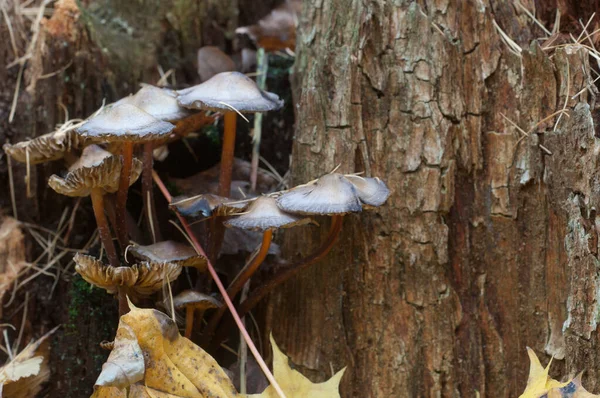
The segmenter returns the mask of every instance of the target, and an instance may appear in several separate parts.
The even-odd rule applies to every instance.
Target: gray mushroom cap
[[[174,129],[174,125],[156,118],[134,105],[126,103],[109,105],[101,112],[97,115],[93,117],[76,130],[81,137],[97,142],[121,142],[125,141],[142,142],[155,140],[166,136]]]
[[[256,230],[263,231],[271,229],[288,228],[307,224],[312,222],[311,218],[301,217],[287,213],[283,211],[278,207],[275,199],[268,196],[263,196],[255,199],[244,213],[236,217],[231,219],[224,223],[227,227],[234,227],[249,230]]]
[[[238,201],[212,194],[202,194],[187,198],[178,198],[169,205],[171,209],[175,209],[180,215],[191,218],[199,217],[200,218],[207,218],[215,216],[229,216],[244,211],[249,204],[249,200],[244,200]]]
[[[180,106],[177,101],[175,90],[166,89],[146,84],[143,84],[141,89],[135,94],[121,99],[112,105],[115,106],[126,104],[133,105],[157,119],[165,121],[175,121],[184,118],[190,114],[190,111]]]
[[[358,212],[362,211],[362,206],[357,194],[356,189],[353,184],[340,174],[333,173],[325,175],[314,182],[293,188],[277,198],[277,205],[285,211],[294,213],[326,215],[343,214],[351,212]]]
[[[175,308],[180,309],[184,308],[190,305],[197,309],[205,310],[211,308],[218,308],[222,306],[221,302],[215,298],[211,296],[198,292],[194,290],[185,290],[176,296],[173,300],[173,304]]]
[[[374,178],[362,177],[354,175],[346,175],[345,177],[352,183],[356,190],[358,196],[361,202],[367,205],[374,206],[380,206],[385,203],[385,202],[389,196],[390,192],[388,188],[384,182],[378,178]]]
[[[217,111],[231,111],[234,109],[240,112],[263,112],[280,109],[283,105],[283,101],[276,94],[260,90],[254,81],[242,73],[236,72],[224,72],[218,74],[201,84],[182,90],[178,91],[178,101],[181,106],[192,109],[201,109]]]
[[[136,245],[130,246],[128,251],[133,254],[136,258],[152,262],[168,262],[177,264],[184,266],[194,267],[201,270],[207,267],[207,258],[198,254],[191,246],[173,241],[169,240],[146,246]]]
[[[121,169],[121,163],[119,158],[113,155],[96,145],[91,145],[85,148],[80,159],[71,166],[67,175],[63,178],[53,174],[48,181],[49,186],[57,192],[67,196],[81,197],[90,195],[92,189],[100,188],[108,193],[112,193],[118,190]],[[134,183],[142,172],[142,164],[139,160],[134,159],[130,177],[130,185]]]

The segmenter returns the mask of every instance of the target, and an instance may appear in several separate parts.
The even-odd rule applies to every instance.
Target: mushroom
[[[279,207],[284,211],[310,215],[332,215],[332,222],[327,237],[320,247],[311,254],[298,262],[280,271],[271,279],[250,294],[246,300],[240,305],[240,316],[247,313],[263,297],[275,287],[288,280],[302,270],[323,258],[332,248],[342,227],[343,215],[350,212],[361,212],[363,202],[370,207],[380,206],[386,201],[389,195],[389,190],[383,181],[377,178],[365,178],[352,175],[348,176],[340,174],[330,173],[314,181],[294,188],[279,195],[276,200]]]
[[[124,248],[128,243],[127,231],[125,223],[126,206],[128,186],[127,176],[131,170],[133,159],[133,143],[149,143],[168,136],[175,126],[169,123],[156,118],[134,105],[126,103],[112,105],[90,119],[76,130],[79,135],[94,142],[117,142],[121,144],[121,153],[123,165],[116,203],[117,221],[116,229],[119,242]],[[147,183],[149,173],[151,187],[152,157],[152,146],[150,146],[149,156],[144,149],[144,179]]]
[[[181,215],[185,217],[192,218],[200,217],[205,218],[209,218],[215,216],[230,216],[244,211],[249,204],[250,200],[235,201],[231,199],[211,194],[202,194],[187,198],[179,198],[171,203],[169,207],[175,210]]]
[[[240,27],[236,29],[235,33],[248,35],[258,46],[263,48],[267,51],[279,51],[295,47],[297,16],[301,13],[302,4],[301,0],[287,0],[275,8],[255,25]]]
[[[252,201],[244,213],[225,222],[225,226],[255,231],[259,231],[263,232],[263,237],[261,245],[258,251],[249,263],[241,270],[228,287],[227,292],[228,296],[233,300],[245,284],[252,276],[263,262],[267,256],[272,239],[273,231],[282,228],[289,228],[308,224],[313,222],[310,218],[302,217],[287,213],[283,211],[278,207],[275,198],[268,196],[261,196]],[[226,308],[222,306],[213,316],[208,324],[204,335],[205,341],[208,341],[212,336],[220,320],[225,312]]]
[[[24,141],[14,144],[3,144],[4,151],[14,159],[20,162],[30,164],[37,164],[61,159],[75,148],[79,147],[81,141],[77,135],[71,130],[59,130],[35,138],[30,140]]]
[[[189,339],[191,336],[193,328],[195,311],[198,311],[200,320],[207,309],[216,308],[223,308],[222,303],[213,297],[193,290],[185,290],[176,296],[173,300],[173,306],[177,309],[186,309],[186,322],[185,337]]]
[[[197,253],[193,248],[188,245],[169,240],[146,246],[136,245],[130,246],[128,251],[134,256],[139,259],[152,262],[166,262],[178,264],[184,267],[193,267],[202,272],[206,271],[207,259],[203,256]]]
[[[148,296],[161,289],[165,283],[174,281],[179,275],[181,271],[181,265],[167,262],[140,262],[130,266],[121,266],[115,267],[110,265],[106,265],[99,260],[93,257],[77,253],[74,258],[76,265],[75,269],[87,282],[105,290],[109,293],[113,294],[118,293],[120,315],[127,313],[129,309],[127,302],[127,295],[138,297]]]
[[[226,54],[217,47],[213,46],[204,46],[198,50],[197,57],[197,67],[198,73],[202,82],[206,81],[218,74],[223,72],[234,71],[237,69],[233,59]]]
[[[197,113],[190,116],[191,111],[180,106],[176,99],[176,91],[157,87],[147,84],[143,84],[141,89],[135,94],[120,100],[114,105],[129,104],[135,106],[157,119],[177,123],[171,134],[183,135],[203,125],[213,121],[214,117],[206,117],[204,113]],[[153,235],[154,242],[160,239],[157,216],[152,193],[152,174],[155,145],[165,143],[165,138],[161,139],[145,141],[143,147],[143,158],[144,170],[142,176],[142,194],[147,219]]]
[[[178,101],[180,105],[187,108],[220,111],[224,113],[224,136],[223,140],[218,194],[225,197],[229,195],[233,162],[233,156],[235,144],[236,126],[236,112],[263,112],[280,109],[283,105],[283,101],[275,94],[263,91],[258,88],[254,81],[243,74],[238,72],[225,72],[216,75],[202,84],[178,91]]]
[[[389,196],[390,192],[385,183],[377,177],[373,178],[362,177],[357,175],[345,175],[344,177],[353,185],[356,190],[357,195],[360,201],[365,205],[372,207],[382,206],[385,202]]]
[[[51,176],[48,183],[52,189],[63,195],[77,197],[90,196],[100,236],[108,257],[111,266],[118,266],[120,262],[112,240],[110,230],[104,212],[104,193],[114,193],[119,187],[122,168],[118,158],[96,145],[90,145],[84,149],[81,158],[70,167],[67,175],[63,178],[56,175]],[[132,184],[140,175],[142,164],[136,160],[129,175],[128,186]]]

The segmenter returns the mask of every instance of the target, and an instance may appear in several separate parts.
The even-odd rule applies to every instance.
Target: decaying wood
[[[487,1],[442,2],[305,1],[298,39],[296,71],[297,127],[292,164],[294,184],[310,180],[341,164],[340,172],[365,172],[385,179],[393,193],[386,206],[372,212],[346,217],[343,234],[329,257],[271,295],[267,324],[293,361],[323,380],[334,370],[349,366],[343,381],[343,397],[428,397],[519,396],[525,385],[528,369],[526,346],[555,359],[554,373],[567,374],[585,369],[584,383],[591,392],[600,392],[597,320],[600,279],[598,272],[598,185],[597,158],[600,148],[593,127],[590,89],[572,98],[591,82],[587,50],[575,45],[544,51],[534,39],[544,34],[515,2]],[[323,239],[326,227],[318,234],[301,228],[286,235],[286,257],[306,255]],[[494,23],[523,49],[521,53],[509,48]],[[536,124],[565,106],[569,114],[551,118]],[[533,1],[521,2],[532,11]]]

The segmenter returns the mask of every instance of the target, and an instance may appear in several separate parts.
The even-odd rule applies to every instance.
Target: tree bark
[[[341,238],[329,257],[271,294],[266,326],[293,362],[321,381],[342,367],[349,366],[342,383],[343,397],[471,397],[475,395],[499,397],[519,396],[525,387],[529,365],[525,346],[531,346],[545,363],[554,355],[552,376],[563,376],[585,370],[584,385],[592,392],[600,393],[600,357],[598,353],[597,300],[600,289],[596,208],[599,204],[596,164],[600,143],[595,136],[590,82],[588,52],[579,45],[544,50],[534,39],[544,34],[515,2],[489,1],[440,2],[408,1],[306,0],[298,34],[295,84],[297,123],[292,166],[293,184],[311,180],[341,165],[340,173],[360,172],[384,179],[393,193],[384,207],[346,217]],[[300,228],[286,234],[286,255],[291,258],[308,254],[325,235],[327,224],[318,231]],[[523,49],[511,50],[494,23]],[[569,115],[546,118],[564,107]],[[533,11],[532,1],[521,3]]]

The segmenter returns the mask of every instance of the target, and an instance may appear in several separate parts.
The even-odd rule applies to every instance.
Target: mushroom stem
[[[229,298],[233,300],[247,281],[248,281],[262,263],[267,256],[272,239],[273,230],[269,229],[263,233],[263,239],[258,252],[253,258],[238,274],[229,286],[227,292]],[[218,325],[227,308],[226,306],[221,306],[212,316],[205,329],[202,336],[203,344],[207,344],[211,340]]]
[[[130,311],[129,305],[127,301],[127,298],[125,288],[119,286],[118,290],[119,312],[119,316],[125,315],[126,314]]]
[[[233,111],[229,111],[224,113],[224,136],[222,146],[222,152],[220,166],[219,189],[219,195],[225,197],[230,197],[230,190],[234,157],[237,114]]]
[[[259,301],[276,287],[287,281],[301,271],[325,257],[333,247],[341,230],[343,221],[343,215],[333,215],[330,229],[327,238],[317,250],[297,263],[285,268],[276,274],[269,280],[254,291],[250,293],[247,299],[239,306],[239,315],[241,317],[248,313]]]
[[[111,266],[118,267],[120,263],[112,238],[107,220],[104,211],[104,194],[102,189],[96,188],[91,190],[91,197],[93,209],[100,237],[104,247]]]
[[[142,193],[147,222],[151,233],[153,243],[155,243],[162,240],[159,229],[158,220],[156,213],[156,209],[154,205],[154,200],[152,186],[153,156],[153,142],[148,142],[144,144],[143,151],[142,191]]]
[[[125,141],[122,145],[122,164],[119,184],[119,188],[117,192],[116,211],[116,226],[115,226],[117,238],[123,250],[129,243],[126,222],[126,206],[128,191],[130,183],[130,177],[133,161],[133,143]]]
[[[274,288],[287,281],[301,271],[320,260],[327,255],[334,245],[340,232],[342,227],[343,215],[333,215],[330,229],[326,239],[319,248],[307,257],[275,274],[272,278],[252,292],[240,305],[238,309],[238,313],[240,318],[246,315],[261,299],[274,290]],[[216,334],[219,338],[211,343],[211,348],[217,347],[225,336],[225,333],[220,333],[229,327],[230,321],[223,322]]]
[[[193,329],[194,317],[194,313],[195,309],[193,305],[187,305],[186,308],[186,322],[185,337],[189,339],[191,338],[192,331]]]
[[[268,380],[281,398],[286,396],[266,364],[252,340],[241,319],[238,315],[234,305],[227,295],[226,290],[209,259],[207,263],[208,270],[218,289],[223,296],[226,306],[230,309],[233,318],[249,348],[256,360],[259,366]],[[181,215],[177,213],[178,218],[191,241],[192,245],[198,253],[206,257],[206,254],[194,234],[186,220]],[[172,203],[172,198],[166,187],[156,172],[152,173],[154,180],[168,202]]]

